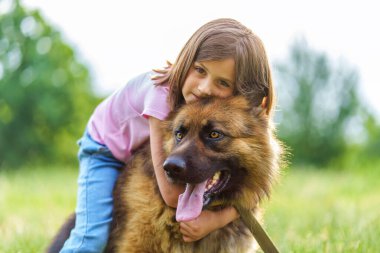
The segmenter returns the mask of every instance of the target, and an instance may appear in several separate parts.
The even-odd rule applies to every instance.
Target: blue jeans
[[[94,141],[86,131],[84,135],[78,142],[80,147],[78,155],[80,164],[80,171],[78,181],[78,187],[76,213],[76,222],[75,227],[71,232],[69,239],[65,243],[61,253],[65,253],[84,252],[88,253],[93,252],[102,252],[106,245],[109,236],[109,232],[112,219],[113,201],[113,189],[121,168],[125,165],[115,158],[107,147]]]

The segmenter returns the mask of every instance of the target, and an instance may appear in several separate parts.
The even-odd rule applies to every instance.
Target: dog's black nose
[[[163,165],[164,170],[165,170],[170,177],[179,178],[185,173],[186,167],[186,162],[182,158],[175,156],[169,156],[165,161]]]

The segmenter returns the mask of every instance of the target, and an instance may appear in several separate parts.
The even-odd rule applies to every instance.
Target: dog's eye
[[[209,133],[209,138],[214,139],[219,139],[223,137],[223,134],[217,131],[213,131]]]
[[[183,140],[182,139],[184,136],[182,132],[178,131],[175,132],[175,137],[177,141]]]

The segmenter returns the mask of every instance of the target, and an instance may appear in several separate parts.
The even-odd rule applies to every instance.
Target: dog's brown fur
[[[163,129],[164,147],[168,161],[172,157],[181,157],[186,164],[185,171],[171,173],[170,168],[165,168],[170,179],[182,183],[198,183],[212,176],[217,170],[222,170],[231,176],[226,186],[217,194],[210,196],[208,205],[203,208],[217,210],[225,206],[236,205],[251,210],[256,216],[260,216],[259,203],[262,198],[269,195],[271,186],[278,174],[281,154],[281,146],[274,136],[268,117],[260,107],[254,109],[243,97],[235,97],[227,99],[210,99],[187,105],[170,116]],[[111,252],[126,252],[130,253],[157,252],[167,253],[174,252],[211,252],[251,252],[255,244],[253,237],[243,223],[239,219],[195,242],[185,243],[179,230],[179,226],[175,219],[175,209],[166,206],[161,197],[154,174],[148,142],[143,148],[136,152],[119,178],[115,189],[114,214],[111,234],[106,251]],[[213,130],[223,134],[215,140],[209,136]],[[181,131],[180,139],[175,135]]]
[[[278,173],[280,153],[280,146],[274,137],[266,114],[259,108],[252,108],[244,98],[233,98],[221,100],[216,99],[188,105],[170,118],[163,129],[165,142],[165,149],[167,156],[179,156],[187,154],[188,163],[192,163],[192,169],[201,173],[205,170],[219,170],[213,167],[213,163],[219,166],[230,166],[233,171],[229,186],[212,200],[219,203],[214,209],[229,205],[239,205],[259,214],[258,205],[263,196],[269,195],[271,186]],[[160,195],[153,170],[149,144],[138,152],[120,177],[115,190],[114,226],[108,247],[116,252],[220,252],[247,252],[252,249],[254,241],[252,236],[240,220],[236,220],[225,227],[210,234],[201,240],[193,243],[185,243],[181,238],[178,224],[175,220],[175,210],[166,206]],[[202,132],[216,130],[224,133],[224,137],[220,140],[211,144],[202,139]],[[178,142],[175,137],[175,131],[183,127],[186,136]],[[219,161],[224,161],[223,165]]]

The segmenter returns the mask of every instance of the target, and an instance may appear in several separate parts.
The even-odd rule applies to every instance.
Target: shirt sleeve
[[[146,95],[144,98],[144,108],[142,114],[145,118],[147,118],[151,116],[156,118],[160,120],[164,120],[168,115],[170,111],[169,105],[167,100],[169,90],[167,86],[157,86],[152,83],[152,87],[150,87],[147,91]]]

